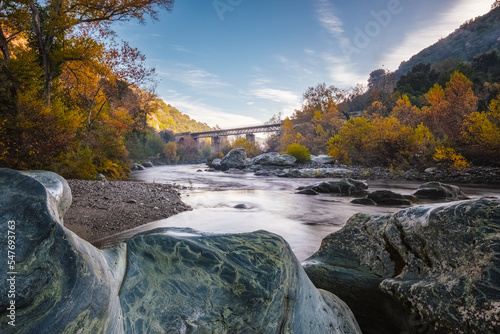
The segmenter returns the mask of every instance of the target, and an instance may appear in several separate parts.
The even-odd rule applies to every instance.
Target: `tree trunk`
[[[8,41],[7,37],[5,36],[3,28],[0,25],[0,48],[2,52],[4,60],[3,62],[5,66],[6,65],[9,63],[10,59],[10,54],[9,50]]]

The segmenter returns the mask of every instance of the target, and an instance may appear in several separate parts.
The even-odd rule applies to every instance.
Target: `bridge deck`
[[[267,124],[256,126],[243,127],[228,129],[221,129],[208,131],[198,132],[189,132],[179,133],[175,134],[176,137],[189,136],[195,138],[202,138],[215,137],[235,135],[244,134],[248,134],[268,132],[276,132],[281,130],[282,122],[277,124]]]

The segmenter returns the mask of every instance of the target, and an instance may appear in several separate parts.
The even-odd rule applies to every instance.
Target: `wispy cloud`
[[[192,54],[193,52],[185,47],[181,45],[171,45],[171,48],[176,51],[181,52],[188,53]]]
[[[451,33],[467,20],[485,14],[491,9],[492,0],[479,0],[473,1],[465,0],[461,0],[455,2],[453,7],[443,14],[438,18],[433,18],[432,21],[423,21],[419,22],[419,26],[411,30],[411,32],[406,34],[404,40],[397,46],[385,54],[383,61],[387,68],[393,70],[397,69],[403,60],[407,60],[412,56],[427,47],[437,42],[440,38],[445,37]]]
[[[293,104],[300,103],[300,98],[294,93],[290,91],[276,89],[268,88],[261,88],[263,89],[258,89],[251,91],[252,94],[259,98],[281,103]]]
[[[316,7],[317,16],[319,21],[326,30],[331,34],[335,36],[341,35],[344,31],[342,28],[343,23],[342,22],[337,15],[334,6],[327,0],[316,0]]]
[[[348,39],[344,37],[343,23],[337,14],[336,7],[327,0],[316,0],[315,3],[316,11],[316,15],[317,19],[323,28],[330,34],[337,39],[339,43],[349,43]]]
[[[301,97],[295,93],[291,91],[271,88],[258,88],[260,89],[255,89],[249,92],[256,98],[271,101],[281,105],[281,111],[285,116],[289,116],[297,109],[301,106]]]
[[[221,80],[219,76],[215,74],[189,64],[176,64],[176,66],[171,66],[167,67],[161,66],[157,69],[157,73],[165,78],[164,79],[177,81],[185,84],[191,87],[204,90],[212,90],[218,87],[228,87],[232,85]]]

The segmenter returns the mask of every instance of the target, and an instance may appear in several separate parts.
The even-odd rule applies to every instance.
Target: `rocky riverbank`
[[[286,154],[282,155],[275,152],[265,153],[252,159],[247,158],[244,148],[239,148],[231,151],[222,159],[213,160],[208,171],[222,170],[231,173],[245,172],[263,176],[273,176],[293,178],[347,178],[365,180],[402,180],[424,182],[435,181],[449,183],[478,184],[500,184],[500,167],[490,167],[476,166],[460,171],[439,165],[423,169],[413,169],[405,170],[381,167],[346,166],[333,161],[327,156],[312,157],[311,163],[297,163],[295,158]]]
[[[178,213],[192,209],[182,201],[175,185],[165,184],[146,183],[127,181],[100,181],[68,180],[72,195],[72,204],[64,218],[64,225],[82,238],[92,243],[104,237],[154,221],[167,218]]]

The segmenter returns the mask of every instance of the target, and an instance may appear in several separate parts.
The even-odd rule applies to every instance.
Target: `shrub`
[[[433,159],[438,162],[443,162],[449,166],[459,171],[462,171],[471,166],[467,161],[460,153],[456,153],[456,151],[452,148],[441,146],[437,147],[433,156]]]
[[[298,163],[299,162],[307,162],[311,160],[311,155],[307,147],[304,146],[298,143],[294,143],[294,144],[289,145],[284,154],[288,154],[296,158]]]

